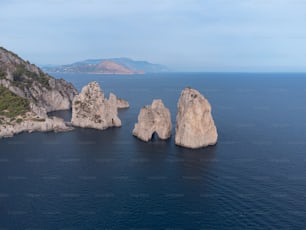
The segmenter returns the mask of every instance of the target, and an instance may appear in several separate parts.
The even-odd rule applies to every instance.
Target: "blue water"
[[[0,229],[300,229],[305,228],[306,204],[306,74],[217,74],[201,73],[195,74],[181,73],[129,76],[81,75],[56,75],[74,83],[78,89],[93,80],[98,81],[107,94],[111,91],[130,102],[131,108],[119,112],[123,126],[102,131],[87,129],[78,129],[65,133],[43,133],[21,134],[12,138],[0,140]],[[212,105],[214,118],[218,129],[219,140],[217,145],[205,149],[191,150],[175,146],[173,137],[167,141],[155,140],[147,144],[133,137],[131,133],[139,111],[142,106],[151,103],[153,98],[161,98],[172,113],[172,120],[175,125],[176,105],[181,90],[187,86],[194,87],[204,94]],[[68,110],[57,114],[68,119],[72,115]]]

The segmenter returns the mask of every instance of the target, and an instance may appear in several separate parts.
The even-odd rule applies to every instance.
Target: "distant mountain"
[[[108,59],[90,59],[66,65],[54,66],[44,66],[41,68],[45,71],[50,73],[54,72],[69,73],[85,73],[106,74],[139,74],[159,72],[165,72],[169,71],[167,67],[157,64],[153,64],[146,61],[137,61],[127,58],[112,58]]]
[[[92,65],[90,66],[94,67],[93,72],[95,73],[99,73],[103,74],[103,73],[107,74],[111,73],[112,74],[142,74],[143,72],[128,68],[122,65],[115,62],[106,60],[106,61],[99,62],[98,64]]]

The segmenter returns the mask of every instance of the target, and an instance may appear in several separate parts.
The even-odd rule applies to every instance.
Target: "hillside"
[[[104,74],[139,74],[159,72],[164,72],[168,71],[167,67],[158,64],[154,64],[144,61],[135,61],[131,59],[125,58],[113,58],[109,59],[90,59],[66,65],[54,66],[42,66],[43,70],[50,73],[56,72],[63,73],[83,73]]]
[[[0,47],[0,137],[5,136],[11,136],[17,133],[25,131],[36,131],[34,130],[48,131],[58,129],[65,129],[66,127],[65,123],[59,119],[48,118],[47,112],[70,109],[72,105],[72,101],[77,92],[73,85],[62,79],[56,79],[43,72],[41,69],[27,61],[23,60],[19,56],[12,52]]]

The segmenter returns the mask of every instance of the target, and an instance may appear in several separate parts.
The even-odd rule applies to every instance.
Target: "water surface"
[[[128,76],[57,74],[74,83],[79,90],[92,79],[98,81],[107,94],[112,92],[130,102],[131,108],[119,111],[123,126],[102,131],[90,129],[77,129],[64,133],[24,133],[8,139],[0,139],[0,229],[247,229],[275,228],[276,229],[301,228],[305,226],[306,207],[304,203],[306,192],[305,148],[306,144],[306,79],[304,74],[212,74],[206,73],[188,74],[163,74]],[[156,98],[161,98],[172,113],[172,120],[175,128],[176,105],[181,90],[188,86],[196,88],[206,96],[212,105],[214,118],[218,129],[219,138],[218,145],[198,150],[190,150],[175,146],[173,137],[167,141],[156,140],[148,143],[142,142],[132,136],[131,132],[141,107],[152,102]],[[68,120],[71,115],[71,111],[65,111],[56,113]]]

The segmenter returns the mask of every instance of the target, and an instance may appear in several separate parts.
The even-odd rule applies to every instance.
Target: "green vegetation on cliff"
[[[39,82],[42,86],[46,88],[50,88],[49,81],[49,77],[41,72],[40,74],[35,73],[28,70],[25,65],[21,64],[19,64],[16,69],[13,73],[13,77],[14,81],[13,84],[17,85],[15,86],[25,85],[30,86],[35,81]]]
[[[7,73],[3,70],[1,66],[0,67],[0,79],[1,79],[5,78],[6,74]]]
[[[48,112],[52,111],[70,109],[73,98],[77,93],[77,91],[72,84],[69,83],[62,79],[56,79],[43,72],[39,67],[24,60],[14,53],[5,49],[0,46],[0,121],[3,124],[13,124],[22,122],[22,120],[37,116],[47,116],[44,111]],[[31,103],[36,106],[31,108]],[[2,135],[0,130],[0,137]],[[25,112],[31,112],[28,114]]]
[[[0,115],[2,115],[6,116],[10,118],[13,118],[19,115],[23,115],[24,114],[30,110],[29,100],[23,98],[16,95],[10,91],[6,88],[0,86]]]
[[[0,69],[0,79],[5,77],[5,73]]]

